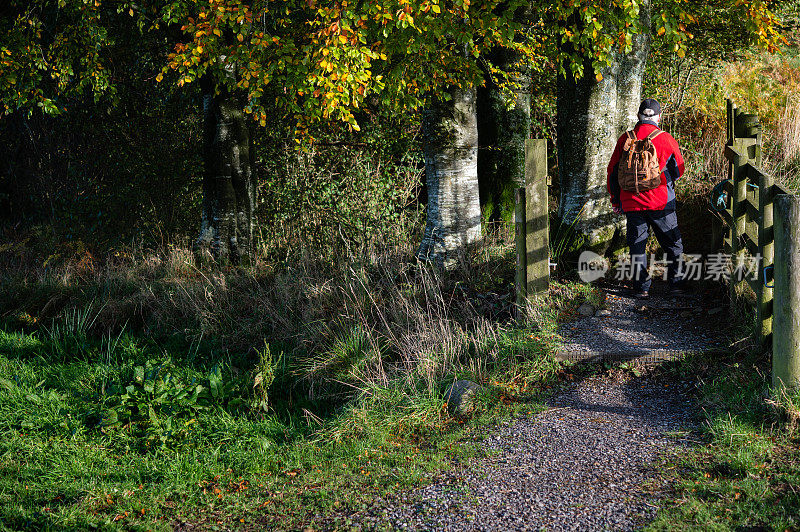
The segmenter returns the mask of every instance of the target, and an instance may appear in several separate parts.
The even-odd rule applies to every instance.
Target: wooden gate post
[[[747,208],[748,204],[753,205],[757,208],[761,206],[757,197],[761,195],[748,187],[748,185],[760,185],[760,183],[752,183],[751,169],[761,164],[761,126],[757,115],[742,113],[729,101],[729,116],[733,117],[732,123],[728,123],[728,133],[732,136],[727,144],[736,152],[729,167],[729,175],[732,185],[732,194],[730,210],[731,219],[730,236],[730,247],[733,270],[729,285],[731,305],[735,305],[737,298],[737,288],[743,281],[741,268],[748,246],[745,242],[747,236],[760,251],[762,232],[758,229],[753,230],[748,227],[754,223],[760,226],[760,221],[754,218]],[[762,300],[762,291],[758,289],[757,297],[760,304]],[[756,250],[750,249],[751,254],[755,254]]]
[[[549,290],[549,275],[550,269],[548,195],[547,180],[548,173],[547,166],[547,141],[543,139],[527,139],[525,145],[525,159],[526,199],[525,203],[526,231],[526,294],[529,296]]]
[[[774,201],[774,231],[775,235],[774,290],[773,300],[772,383],[774,387],[785,387],[791,390],[800,387],[800,197],[787,194],[777,194]]]
[[[772,345],[773,296],[773,287],[767,285],[766,268],[774,268],[774,247],[773,198],[774,180],[771,176],[761,173],[759,181],[759,211],[761,215],[761,220],[758,226],[758,242],[761,259],[758,272],[759,288],[757,292],[758,312],[758,337],[760,346],[767,351]]]
[[[527,265],[526,236],[525,228],[526,218],[526,193],[525,188],[518,188],[515,192],[515,229],[516,261],[516,300],[518,316],[524,315],[527,302],[527,285],[526,281]]]
[[[735,129],[734,124],[737,111],[736,107],[731,99],[727,99],[727,139],[726,146],[733,147],[735,136]],[[733,250],[733,237],[730,225],[723,226],[723,248]],[[728,164],[728,180],[733,184],[733,164]],[[733,194],[731,194],[730,206],[726,208],[731,217],[733,216],[733,210],[732,206],[733,200]]]
[[[732,223],[730,228],[731,242],[730,249],[733,268],[729,283],[729,293],[731,305],[736,305],[737,297],[737,288],[743,281],[738,277],[740,272],[739,267],[742,263],[745,248],[742,244],[741,239],[746,230],[745,219],[745,204],[747,188],[747,178],[745,165],[748,161],[743,157],[735,156],[732,162],[732,184],[731,213]],[[734,149],[743,150],[738,138],[733,143]]]

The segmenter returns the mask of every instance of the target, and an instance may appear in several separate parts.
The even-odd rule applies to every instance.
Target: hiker
[[[614,213],[627,215],[627,243],[630,249],[633,286],[628,294],[638,299],[648,299],[651,279],[647,271],[646,245],[651,227],[668,260],[669,294],[677,295],[690,293],[685,279],[682,258],[683,248],[676,215],[674,182],[684,173],[684,161],[677,142],[672,136],[659,128],[662,108],[656,99],[648,98],[641,102],[638,112],[638,123],[619,138],[608,166],[608,177],[607,186]]]

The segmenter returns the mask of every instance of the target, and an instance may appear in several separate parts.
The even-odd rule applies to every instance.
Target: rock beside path
[[[465,380],[458,380],[448,386],[444,394],[444,399],[451,415],[464,415],[468,413],[472,410],[474,397],[483,387],[473,381]]]

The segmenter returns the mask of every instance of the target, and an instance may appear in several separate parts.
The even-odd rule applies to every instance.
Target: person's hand
[[[619,205],[612,205],[612,209],[615,214],[624,214],[624,212]]]

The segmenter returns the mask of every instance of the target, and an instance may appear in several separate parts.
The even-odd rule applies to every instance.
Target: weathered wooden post
[[[745,157],[737,155],[732,160],[732,185],[731,215],[732,219],[731,230],[731,258],[733,269],[729,283],[730,301],[733,306],[737,300],[737,288],[741,281],[738,277],[738,267],[742,262],[745,248],[740,240],[746,229],[744,208],[745,204],[747,183],[745,165],[747,161]],[[734,139],[733,147],[739,153],[741,148],[738,139]]]
[[[731,159],[730,176],[732,183],[731,220],[731,234],[730,247],[734,269],[730,284],[730,299],[732,304],[737,300],[737,287],[743,280],[741,267],[748,247],[744,236],[749,235],[754,244],[760,248],[759,236],[760,232],[752,229],[748,232],[748,221],[752,225],[758,221],[749,214],[747,207],[748,203],[755,205],[760,204],[755,196],[757,192],[748,190],[748,182],[751,178],[750,169],[761,164],[761,126],[757,115],[742,113],[731,104],[728,112],[733,114],[733,123],[728,125],[729,133],[733,135],[729,142],[736,155]],[[755,249],[750,252],[755,254]]]
[[[516,263],[516,302],[519,315],[524,313],[527,301],[527,285],[526,281],[527,265],[526,235],[525,231],[526,217],[526,193],[525,188],[518,188],[515,192],[515,225]]]
[[[543,139],[527,139],[525,146],[525,166],[526,188],[525,196],[526,268],[526,296],[549,291],[549,227],[547,173],[547,141]]]
[[[727,141],[728,145],[732,145],[733,139],[735,136],[734,120],[736,111],[736,107],[731,99],[726,99],[727,113]]]
[[[735,136],[735,130],[734,125],[736,113],[736,107],[731,99],[727,99],[727,139],[726,146],[733,147]],[[730,225],[724,224],[722,229],[723,231],[723,240],[724,248],[732,251],[733,247],[733,242],[732,229]],[[729,206],[726,206],[726,210],[733,221],[733,195],[731,192]],[[733,184],[733,175],[734,169],[732,160],[728,167],[728,180]]]
[[[772,345],[772,383],[774,387],[785,387],[792,390],[800,386],[800,197],[787,194],[777,194],[774,201],[774,231],[775,235],[774,264],[773,336]]]
[[[750,157],[753,159],[755,165],[761,166],[761,134],[762,130],[759,118],[757,114],[745,113],[737,113],[737,117],[734,126],[734,134],[736,139],[745,138],[755,139],[755,143],[750,144],[756,147],[751,149]]]
[[[773,297],[773,285],[767,286],[766,269],[774,266],[774,235],[773,216],[774,180],[772,176],[761,173],[759,177],[759,191],[758,202],[761,218],[758,228],[758,243],[761,260],[758,277],[759,283],[759,288],[757,292],[758,310],[758,336],[760,345],[766,350],[772,345]]]

